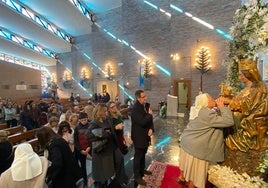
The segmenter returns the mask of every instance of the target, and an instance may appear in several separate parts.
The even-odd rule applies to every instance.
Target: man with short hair
[[[131,121],[132,125],[131,130],[131,138],[133,142],[134,148],[135,149],[133,167],[135,182],[138,184],[145,186],[147,184],[143,178],[144,175],[150,175],[153,173],[152,172],[145,170],[145,156],[147,152],[151,140],[150,137],[152,136],[154,129],[152,111],[148,102],[147,104],[147,99],[144,91],[142,90],[136,90],[135,95],[136,101],[131,111]]]

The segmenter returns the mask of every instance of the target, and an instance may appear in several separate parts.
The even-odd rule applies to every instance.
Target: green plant
[[[263,50],[267,50],[268,42],[268,4],[264,3],[260,0],[251,0],[236,11],[235,15],[233,19],[233,25],[230,29],[230,33],[234,40],[229,41],[228,45],[229,49],[228,59],[225,63],[227,67],[226,84],[232,87],[236,89],[234,90],[239,90],[238,71],[238,60],[244,58],[254,58],[258,52]]]
[[[266,152],[263,158],[263,162],[259,164],[258,168],[257,166],[257,171],[262,172],[260,173],[265,173],[268,168],[268,150],[266,150]]]

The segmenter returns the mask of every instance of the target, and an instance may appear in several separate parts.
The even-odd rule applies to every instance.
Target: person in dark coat
[[[50,127],[45,126],[39,129],[38,129],[36,134],[41,147],[48,151],[48,160],[52,162],[48,169],[47,174],[47,179],[52,181],[52,188],[76,188],[76,182],[82,178],[82,174],[81,169],[78,164],[73,155],[68,143],[59,135],[54,132]]]
[[[13,149],[13,145],[8,141],[8,132],[3,130],[0,130],[0,174],[6,170],[10,167],[14,159]]]
[[[87,177],[86,160],[91,148],[90,146],[90,142],[88,141],[86,136],[88,131],[89,126],[87,113],[83,112],[80,112],[79,117],[79,122],[77,126],[75,127],[74,132],[74,136],[73,134],[74,140],[74,144],[75,150],[74,150],[77,160],[79,160],[82,171],[84,181],[84,185],[87,185]]]
[[[35,128],[34,120],[31,108],[31,106],[30,106],[33,101],[26,101],[23,107],[23,111],[20,114],[20,119],[21,125],[25,127],[27,130],[31,130]]]
[[[147,183],[145,181],[142,177],[145,175],[150,175],[153,173],[152,172],[145,170],[145,156],[147,152],[151,140],[150,138],[152,135],[154,131],[153,118],[152,114],[153,114],[152,110],[150,107],[149,103],[146,103],[147,99],[144,91],[142,90],[136,90],[135,95],[136,101],[131,111],[131,138],[133,142],[135,153],[134,152],[134,157],[133,168],[135,181],[136,183],[141,185],[146,186]]]
[[[106,117],[107,115],[107,108],[105,104],[97,104],[93,112],[93,119],[90,123],[88,137],[91,143],[92,147],[92,177],[94,181],[95,188],[108,188],[108,182],[115,173],[115,159],[114,155],[121,154],[122,155],[116,144],[115,136],[112,129],[112,123],[111,119]],[[114,152],[116,149],[117,153]]]

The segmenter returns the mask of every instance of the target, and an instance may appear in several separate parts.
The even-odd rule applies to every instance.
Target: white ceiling
[[[69,0],[20,0],[19,2],[30,8],[39,15],[48,20],[49,22],[54,24],[73,37],[91,33],[91,21],[82,14]],[[71,44],[58,37],[53,33],[45,29],[26,17],[21,15],[0,1],[0,27],[8,30],[16,35],[20,36],[39,45],[56,53],[71,52]],[[56,64],[56,60],[31,50],[16,43],[2,38],[0,36],[0,52],[22,58],[37,63],[49,66]],[[121,6],[123,0],[86,0],[81,1],[94,12],[98,17],[98,14]]]

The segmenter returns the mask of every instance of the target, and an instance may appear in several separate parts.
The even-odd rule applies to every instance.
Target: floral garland
[[[230,29],[230,33],[233,38],[233,40],[229,42],[229,52],[228,56],[229,58],[227,66],[228,66],[227,73],[227,84],[235,88],[237,87],[238,79],[238,67],[237,63],[239,59],[244,58],[254,58],[255,55],[262,50],[266,50],[268,45],[268,3],[264,3],[260,0],[250,0],[249,2],[244,4],[241,8],[236,11],[233,20],[233,25]]]
[[[259,188],[263,188],[268,187],[268,184],[261,178],[257,176],[251,177],[246,173],[240,174],[230,168],[230,167],[218,165],[211,165],[209,168],[208,174],[209,174],[208,178],[210,182],[211,182],[216,186],[220,188],[221,187],[227,188],[240,187],[250,188],[254,188],[258,187]]]

